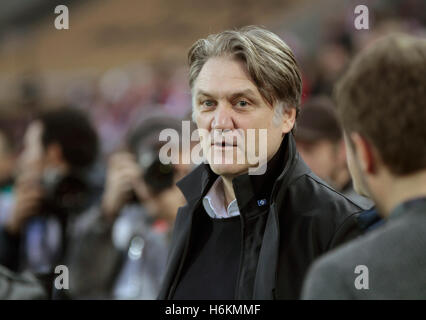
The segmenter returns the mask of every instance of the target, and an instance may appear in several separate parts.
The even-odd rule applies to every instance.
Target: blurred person
[[[159,292],[165,271],[167,255],[170,244],[170,234],[174,224],[178,208],[187,202],[175,183],[188,173],[192,167],[190,164],[163,164],[159,158],[159,149],[165,144],[159,141],[159,134],[164,129],[173,129],[180,133],[181,129],[181,121],[170,117],[151,117],[143,121],[136,132],[134,132],[129,142],[129,149],[135,160],[132,164],[139,166],[139,177],[137,173],[137,167],[133,169],[134,177],[140,178],[133,182],[133,188],[129,189],[124,185],[118,189],[132,191],[145,210],[147,217],[147,228],[137,228],[133,225],[129,228],[121,230],[121,234],[129,237],[127,243],[127,256],[116,282],[113,294],[115,298],[137,299],[155,299]],[[121,169],[123,179],[125,174],[123,163],[117,164],[117,171]],[[104,204],[104,212],[108,214],[107,206]],[[130,162],[126,167],[131,168]],[[109,195],[113,198],[112,191]],[[127,157],[123,154],[118,156]],[[127,193],[128,197],[133,195]]]
[[[199,129],[204,129],[208,136],[201,135],[201,143],[206,160],[177,184],[187,199],[187,205],[179,209],[175,224],[167,271],[159,299],[294,299],[299,297],[304,275],[311,262],[320,255],[359,234],[356,217],[363,209],[322,182],[304,163],[298,154],[292,132],[299,107],[302,88],[301,76],[292,51],[278,36],[262,28],[250,26],[237,30],[230,30],[198,40],[189,50],[190,84],[193,100],[193,117]],[[241,129],[267,129],[266,163],[249,164],[243,146],[235,142],[235,135]],[[231,149],[231,163],[213,161],[210,155]],[[248,174],[256,165],[258,170],[266,168],[266,173],[256,175]],[[215,141],[216,134],[225,137],[225,143]],[[235,158],[242,153],[244,163],[235,163]],[[227,144],[226,137],[233,138]]]
[[[53,272],[54,267],[62,262],[67,248],[67,235],[70,225],[89,205],[95,196],[91,191],[91,186],[86,176],[86,171],[95,161],[97,154],[97,135],[85,114],[71,108],[61,108],[40,114],[28,126],[24,139],[24,148],[19,158],[19,172],[13,188],[13,194],[14,200],[12,209],[0,229],[0,263],[14,271],[28,270],[38,274],[48,274]]]
[[[316,58],[316,74],[312,84],[311,93],[314,95],[322,95],[320,94],[330,95],[335,82],[344,70],[349,60],[349,53],[344,44],[336,40],[334,40],[322,45],[321,46],[315,56]]]
[[[111,155],[108,163],[106,184],[100,205],[91,209],[92,213],[79,223],[85,225],[76,236],[74,249],[69,258],[71,277],[78,280],[70,284],[70,296],[78,299],[95,298],[122,299],[153,299],[158,295],[160,284],[164,275],[167,255],[170,243],[170,235],[178,207],[184,205],[185,199],[174,183],[188,173],[191,165],[165,165],[160,162],[158,156],[160,146],[159,135],[163,129],[174,129],[181,132],[181,122],[171,117],[148,117],[131,131],[124,148]],[[93,251],[89,247],[96,247],[102,243],[104,249],[102,253]]]
[[[426,83],[426,39],[397,34],[382,38],[360,53],[335,88],[335,97],[345,134],[349,168],[354,181],[354,187],[358,192],[374,199],[380,214],[386,221],[384,225],[365,236],[359,238],[320,258],[312,267],[304,284],[303,299],[426,299],[426,236],[426,125],[425,91]],[[357,275],[356,267],[361,265],[364,269]]]
[[[2,266],[0,266],[0,300],[11,299],[46,299],[48,295],[46,288],[35,276],[30,273],[18,274],[13,272]],[[15,165],[15,157],[11,143],[6,134],[7,133],[0,130],[0,223],[3,223],[3,219],[11,209],[11,206],[13,201],[12,190]]]
[[[346,160],[345,144],[342,131],[332,101],[326,97],[318,97],[312,98],[303,105],[301,113],[297,123],[297,130],[295,136],[297,148],[302,158],[312,170],[316,174],[322,179],[344,195],[359,202],[364,202],[366,207],[374,205],[369,199],[360,196],[354,191]]]
[[[47,299],[49,296],[48,288],[49,286],[29,272],[23,273],[15,273],[0,265],[0,300],[33,299]],[[12,142],[6,131],[0,130],[0,224],[3,224],[5,219],[12,208],[13,200],[13,185],[15,173],[15,168],[16,158]]]

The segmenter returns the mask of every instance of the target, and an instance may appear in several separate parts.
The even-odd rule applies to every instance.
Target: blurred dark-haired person
[[[342,131],[332,101],[324,96],[309,99],[302,107],[300,115],[298,119],[295,137],[298,150],[303,159],[312,170],[317,175],[331,186],[345,195],[350,197],[356,194],[353,188],[349,171],[347,166],[344,140]]]
[[[21,274],[13,272],[2,266],[0,266],[0,300],[11,299],[45,299],[49,296],[45,287],[42,282],[30,273],[23,273]],[[13,183],[16,161],[11,139],[7,135],[5,131],[0,130],[0,224],[3,223],[11,209],[13,202]]]
[[[349,166],[357,191],[374,199],[380,214],[387,220],[383,226],[321,258],[313,265],[304,284],[303,295],[304,299],[426,299],[426,123],[426,39],[397,34],[379,40],[357,56],[335,88],[335,97],[345,134]]]
[[[166,275],[159,299],[295,299],[299,297],[303,279],[309,265],[316,257],[359,234],[355,217],[364,209],[327,185],[310,170],[299,156],[292,133],[300,103],[302,84],[299,68],[291,49],[273,32],[254,26],[250,26],[235,30],[228,30],[196,41],[189,51],[189,80],[193,101],[193,118],[200,130],[201,146],[206,160],[178,183],[188,203],[178,210]],[[258,140],[242,144],[238,137],[254,131]],[[264,159],[248,160],[250,147],[257,154],[264,148]],[[267,132],[264,142],[259,139],[260,132]]]
[[[70,257],[70,275],[77,280],[70,284],[70,295],[74,298],[84,299],[91,298],[126,299],[156,299],[165,271],[167,255],[170,243],[170,234],[175,220],[177,208],[185,204],[185,200],[175,183],[190,171],[192,165],[163,164],[159,158],[160,141],[159,136],[162,129],[173,129],[181,133],[181,121],[171,117],[151,116],[140,123],[135,129],[130,131],[125,147],[111,155],[108,162],[105,187],[100,204],[95,205],[86,217],[84,225],[75,241],[74,249]],[[94,252],[93,247],[101,249]]]
[[[327,96],[320,96],[309,99],[302,107],[300,116],[297,123],[297,128],[295,136],[296,144],[299,152],[303,159],[312,170],[316,174],[327,183],[347,197],[364,206],[367,210],[357,217],[357,219],[362,230],[369,231],[382,224],[382,220],[375,209],[373,201],[367,197],[359,195],[354,189],[351,177],[348,169],[345,145],[343,134],[333,102]]]
[[[88,173],[97,156],[98,144],[97,135],[91,123],[84,113],[72,108],[61,108],[42,113],[29,124],[24,139],[24,147],[19,159],[19,172],[13,188],[14,201],[12,209],[0,229],[0,264],[5,266],[15,271],[28,270],[35,273],[48,274],[62,261],[66,252],[67,243],[66,238],[73,221],[94,201],[95,195],[92,189]]]

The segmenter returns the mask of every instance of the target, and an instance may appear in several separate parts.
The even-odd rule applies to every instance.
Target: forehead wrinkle
[[[209,96],[228,96],[235,95],[235,93],[241,92],[250,89],[255,95],[258,91],[257,87],[251,78],[242,62],[223,57],[216,57],[208,60],[202,68],[197,78],[194,83],[194,91],[197,96],[202,92]],[[230,85],[233,87],[229,90]]]

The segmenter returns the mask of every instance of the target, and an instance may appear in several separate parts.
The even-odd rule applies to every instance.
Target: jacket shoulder
[[[291,181],[283,198],[283,207],[286,212],[291,212],[291,216],[295,219],[303,221],[303,225],[309,229],[313,237],[319,241],[322,250],[328,250],[360,235],[362,231],[358,224],[357,218],[364,209],[354,202],[332,188],[314,174],[310,172],[302,175]]]
[[[311,172],[302,175],[293,180],[288,186],[287,195],[291,200],[297,201],[297,207],[295,208],[297,213],[313,216],[324,216],[334,215],[337,219],[342,220],[351,215],[365,210],[361,205],[343,195],[334,189],[314,174]]]

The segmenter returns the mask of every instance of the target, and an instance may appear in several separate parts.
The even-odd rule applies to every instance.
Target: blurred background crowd
[[[177,209],[185,203],[175,183],[192,169],[191,165],[164,165],[158,161],[159,132],[166,127],[181,130],[181,120],[191,118],[191,97],[187,79],[186,52],[195,40],[225,29],[252,24],[261,25],[281,36],[294,51],[303,75],[302,111],[298,121],[296,136],[299,152],[314,172],[335,188],[349,196],[354,196],[346,163],[344,144],[331,97],[332,88],[354,54],[381,36],[397,31],[426,37],[426,2],[422,0],[374,0],[363,3],[369,8],[369,30],[357,30],[354,25],[356,1],[329,0],[207,1],[106,0],[100,1],[17,0],[0,2],[0,265],[16,272],[30,271],[40,279],[48,276],[57,264],[67,265],[70,273],[69,291],[52,290],[53,297],[81,299],[90,298],[133,298],[152,299],[156,297],[165,267],[170,234]],[[54,8],[61,4],[69,6],[69,30],[56,30]]]

